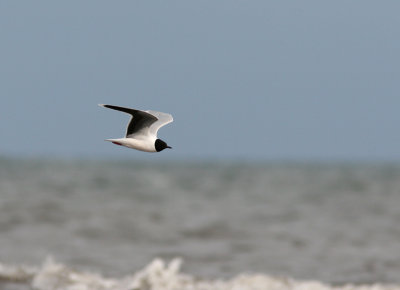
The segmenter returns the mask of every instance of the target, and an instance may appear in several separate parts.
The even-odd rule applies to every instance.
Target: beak
[[[166,148],[172,149],[172,147],[168,146]]]

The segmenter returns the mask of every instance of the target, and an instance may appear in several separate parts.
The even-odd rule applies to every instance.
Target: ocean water
[[[99,161],[21,160],[2,158],[0,162],[0,289],[185,289],[333,289],[400,289],[400,167],[392,164],[319,164],[261,163],[173,162],[149,163],[134,160],[123,162]]]

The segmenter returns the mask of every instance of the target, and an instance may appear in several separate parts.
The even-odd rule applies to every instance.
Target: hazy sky
[[[400,160],[400,93],[400,30],[400,1],[337,0],[333,1],[247,1],[241,0],[161,1],[55,1],[0,1],[0,129],[1,135],[0,156],[44,156],[166,159],[173,158],[215,158],[277,160]],[[159,136],[175,148],[156,155],[123,148],[103,141],[108,138],[123,136],[129,117],[124,114],[98,107],[98,102],[168,112],[174,115],[174,122],[159,131]]]

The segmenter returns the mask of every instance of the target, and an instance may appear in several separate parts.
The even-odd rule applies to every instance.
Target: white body
[[[131,115],[131,119],[127,127],[125,137],[116,139],[105,139],[117,145],[123,146],[134,149],[147,152],[156,152],[161,151],[166,148],[172,148],[161,140],[157,140],[157,133],[160,128],[173,121],[172,115],[165,113],[150,110],[144,111],[128,108],[110,105],[99,104],[101,106],[123,112]],[[156,140],[157,142],[157,149],[156,146]]]
[[[109,141],[114,143],[115,144],[119,145],[138,150],[148,152],[157,152],[154,145],[156,138],[153,138],[154,140],[147,139],[145,140],[129,138],[119,138],[117,139],[106,139],[106,141]]]

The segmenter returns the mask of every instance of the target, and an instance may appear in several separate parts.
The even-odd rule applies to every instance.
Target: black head
[[[155,148],[157,152],[159,152],[165,149],[166,148],[171,148],[169,149],[173,148],[169,146],[164,141],[160,139],[156,139],[155,144]]]

